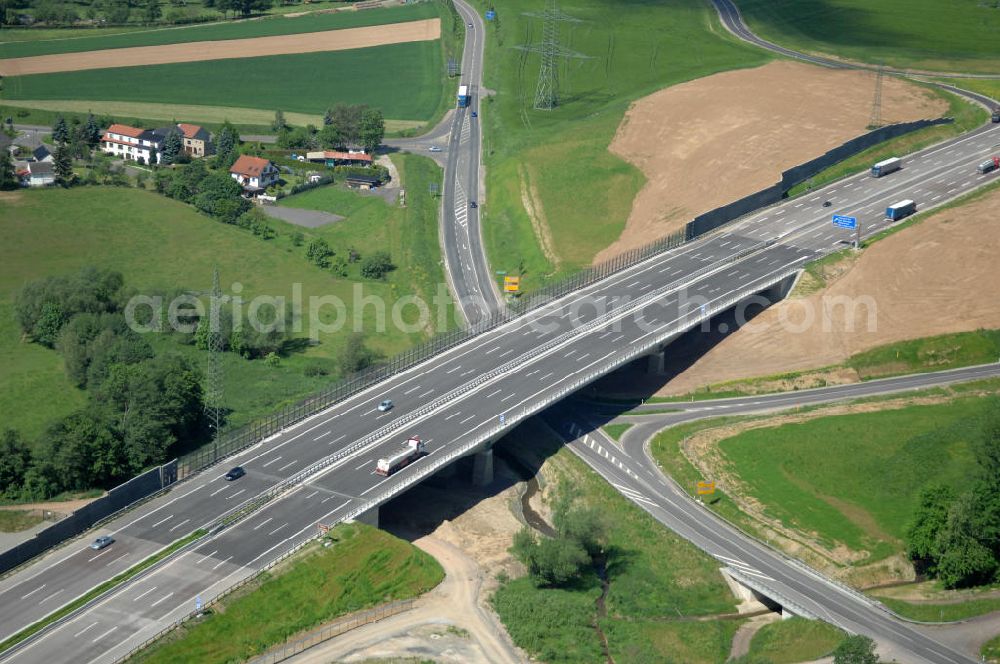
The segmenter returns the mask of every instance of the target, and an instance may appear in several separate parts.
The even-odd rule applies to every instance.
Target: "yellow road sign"
[[[700,495],[712,494],[715,490],[715,481],[699,481],[697,484],[697,493]]]
[[[519,282],[520,278],[517,276],[504,276],[504,288],[505,292],[515,293],[519,291]]]

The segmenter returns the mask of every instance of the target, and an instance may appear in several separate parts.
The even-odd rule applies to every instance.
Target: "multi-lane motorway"
[[[843,247],[849,232],[831,226],[830,212],[856,213],[868,234],[889,226],[881,213],[889,202],[913,197],[923,210],[997,178],[975,174],[975,165],[1000,142],[1000,127],[993,126],[906,158],[903,170],[877,180],[862,174],[772,207],[708,236],[632,267],[448,351],[330,409],[235,457],[231,463],[245,465],[249,476],[228,484],[220,476],[225,468],[195,478],[107,526],[119,541],[102,552],[90,552],[77,542],[0,583],[0,637],[9,635],[175,538],[316,461],[382,430],[377,439],[239,525],[215,536],[162,569],[131,585],[12,656],[13,661],[63,660],[71,652],[79,661],[106,660],[156,631],[164,622],[193,608],[195,596],[209,597],[218,589],[247,574],[313,531],[318,521],[332,521],[420,476],[445,454],[495,435],[501,415],[508,425],[542,408],[575,385],[633,357],[636,349],[662,342],[727,304],[737,294],[749,294],[823,254]],[[373,474],[375,461],[413,434],[422,435],[431,454],[388,479]],[[381,429],[410,418],[418,408],[438,403],[425,413],[392,430]],[[381,414],[374,407],[381,398],[392,398],[397,408]]]
[[[229,484],[222,479],[223,467],[196,477],[106,526],[118,541],[103,551],[92,551],[77,541],[0,582],[0,638],[8,636],[181,536],[315,462],[371,436],[372,444],[347,456],[238,525],[215,535],[166,565],[132,583],[9,656],[12,661],[110,661],[195,606],[195,597],[208,598],[266,563],[314,531],[317,522],[332,522],[414,480],[446,455],[486,439],[562,396],[572,384],[583,382],[672,337],[740,296],[770,285],[812,259],[844,246],[849,234],[830,225],[830,212],[858,215],[867,235],[885,228],[884,207],[904,197],[916,200],[921,210],[937,205],[998,177],[977,175],[974,166],[1000,147],[1000,129],[994,125],[906,158],[903,170],[875,181],[863,174],[772,207],[708,236],[646,261],[470,341],[307,420],[231,459],[247,468],[248,476]],[[742,562],[816,603],[832,621],[851,626],[864,617],[884,637],[930,662],[965,661],[916,641],[905,628],[869,607],[826,599],[829,589],[818,576],[783,577],[763,551]],[[459,110],[450,136],[448,160],[468,202],[470,191],[478,191],[479,128]],[[413,434],[422,435],[431,454],[388,479],[373,474],[375,461]],[[479,238],[478,216],[453,217],[452,249],[466,253]],[[460,2],[460,10],[481,37],[483,23]],[[397,408],[381,414],[374,407],[381,398],[392,398]],[[488,270],[472,268],[495,292]],[[447,212],[459,210],[458,186]],[[465,48],[481,49],[470,35]],[[486,285],[480,280],[479,295],[485,297]],[[464,164],[454,156],[470,154]]]

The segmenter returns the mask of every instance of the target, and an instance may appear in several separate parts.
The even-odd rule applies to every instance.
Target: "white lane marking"
[[[23,600],[46,587],[48,585],[46,584],[42,584],[42,585],[26,594],[21,597],[21,600]]]
[[[184,525],[190,521],[190,518],[188,518],[169,529],[168,532],[172,532],[177,529],[184,526]]]
[[[241,489],[241,490],[227,497],[227,500],[230,500],[243,493],[247,490],[245,489]]]
[[[304,497],[304,499],[309,499],[316,495],[319,491],[320,490],[314,490],[312,493]]]
[[[269,536],[273,535],[278,532],[289,525],[288,524],[287,522],[272,531],[268,533]]]
[[[96,643],[98,641],[109,635],[119,628],[116,625],[100,635],[93,639],[92,643]]]
[[[265,468],[275,463],[279,460],[283,458],[280,454],[279,456],[277,456],[273,459],[264,464],[262,464],[262,468]]]
[[[154,607],[163,602],[167,600],[175,594],[171,591],[170,593],[152,603],[152,604],[149,606]]]
[[[102,552],[92,557],[87,561],[89,562],[93,562],[93,561],[110,552],[110,548],[105,548]]]
[[[77,638],[95,626],[99,624],[99,622],[95,622],[86,627],[75,634],[72,637]]]
[[[464,424],[471,420],[475,417],[475,414],[473,414],[459,422],[460,424]]]
[[[297,460],[293,460],[278,469],[277,468],[278,472],[282,471],[297,463]]]
[[[460,369],[462,365],[456,365],[455,367],[445,372],[445,374],[449,375]]]
[[[157,586],[153,586],[144,592],[134,598],[133,597],[133,601],[137,601],[156,590]]]
[[[106,567],[110,566],[119,561],[129,556],[131,554],[126,553],[121,556],[110,561],[105,565]]]
[[[39,605],[44,603],[50,599],[66,591],[64,590],[66,589],[61,589],[59,590],[54,592],[50,594],[43,599],[39,602]]]
[[[273,517],[269,517],[254,527],[253,528],[254,532],[260,528],[268,523],[273,520]]]
[[[173,518],[172,514],[155,523],[151,526],[151,528],[155,528],[169,520]]]
[[[416,398],[422,398],[434,392],[434,389],[431,389],[417,396],[419,397]]]
[[[210,494],[210,497],[214,497],[217,494],[229,488],[228,486],[222,486],[214,492]]]
[[[197,565],[204,561],[209,559],[213,556],[219,551],[217,549],[212,552],[204,556],[196,562],[193,564]]]
[[[346,437],[346,434],[342,434],[342,435],[332,440],[328,443],[328,445],[332,445]]]
[[[221,561],[219,561],[216,565],[212,567],[212,570],[214,570],[221,566],[230,560],[233,556],[232,555]]]
[[[420,388],[420,385],[418,384],[403,393],[404,395],[408,395],[413,392]]]
[[[356,467],[356,470],[360,470],[370,464],[370,461],[366,460],[365,461],[360,464],[360,465]]]

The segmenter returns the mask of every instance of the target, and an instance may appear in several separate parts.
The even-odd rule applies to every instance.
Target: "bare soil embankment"
[[[866,131],[874,92],[874,76],[868,72],[832,70],[799,63],[777,61],[758,68],[721,73],[664,89],[634,103],[626,114],[609,150],[639,168],[649,181],[636,197],[625,229],[618,241],[596,256],[595,263],[674,232],[697,215],[736,200],[778,182],[782,171],[811,159]],[[882,86],[882,120],[889,123],[939,117],[947,111],[947,103],[927,91],[897,78],[887,77]]]
[[[971,203],[938,212],[916,225],[866,248],[849,269],[823,288],[805,297],[792,297],[764,311],[744,327],[732,333],[667,384],[659,394],[683,394],[705,385],[746,378],[812,369],[842,363],[852,355],[887,343],[957,332],[1000,328],[1000,283],[996,261],[1000,253],[1000,224],[996,213],[1000,206],[1000,191],[994,191]]]

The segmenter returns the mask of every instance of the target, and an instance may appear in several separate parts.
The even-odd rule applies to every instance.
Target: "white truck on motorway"
[[[884,160],[877,163],[871,167],[871,176],[877,178],[900,169],[903,161],[899,158],[894,157],[889,159]]]
[[[388,476],[403,468],[419,458],[426,453],[425,445],[419,437],[415,436],[411,436],[406,442],[403,448],[391,455],[385,458],[380,458],[377,463],[375,471],[377,475]]]

